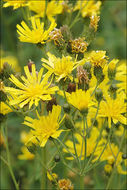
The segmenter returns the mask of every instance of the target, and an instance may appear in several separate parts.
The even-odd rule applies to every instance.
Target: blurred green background
[[[103,0],[102,3],[99,26],[95,39],[90,45],[90,49],[97,50],[107,50],[107,55],[111,58],[126,59],[126,0]],[[1,29],[0,33],[1,37],[1,50],[8,53],[6,54],[15,56],[18,60],[21,67],[27,64],[29,59],[33,60],[40,68],[41,64],[41,59],[44,55],[43,51],[35,46],[37,45],[24,43],[19,42],[16,31],[16,24],[20,24],[23,19],[22,13],[21,9],[13,11],[11,6],[7,8],[0,8],[1,14]],[[19,117],[13,113],[10,113],[8,118],[9,136],[9,146],[12,153],[12,163],[17,179],[20,179],[21,186],[25,188],[35,189],[39,188],[39,179],[38,174],[40,170],[39,165],[36,160],[32,161],[21,161],[17,159],[17,155],[19,154],[21,145],[20,140],[20,133],[24,128],[23,124],[22,126],[23,119]],[[1,164],[1,189],[14,189],[13,183],[11,179],[9,174],[8,169],[2,162]],[[108,178],[102,174],[100,170],[102,163],[96,172],[91,174],[92,178],[95,182],[96,185],[91,184],[88,188],[100,189],[105,186],[103,185]],[[115,186],[116,181],[122,179],[124,184],[125,176],[116,176],[113,182]],[[58,172],[60,177],[64,176],[63,175],[60,168],[63,166],[59,164]],[[78,184],[81,179],[76,179],[77,181],[75,188],[78,188]],[[4,155],[3,148],[0,148]],[[33,168],[37,170],[33,172]],[[72,179],[72,182],[75,182],[75,180]],[[71,3],[75,3],[72,0]],[[0,6],[2,7],[2,2]]]

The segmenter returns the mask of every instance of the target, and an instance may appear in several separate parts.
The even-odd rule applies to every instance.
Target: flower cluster
[[[23,116],[23,120],[22,125],[26,128],[21,133],[21,153],[17,154],[20,160],[36,160],[40,156],[41,164],[43,167],[43,175],[42,188],[45,189],[45,181],[46,177],[61,190],[73,190],[74,187],[69,179],[58,179],[58,175],[52,172],[56,165],[60,161],[74,173],[83,176],[102,162],[104,166],[104,171],[109,176],[116,168],[118,173],[122,175],[126,174],[125,168],[126,164],[124,155],[125,151],[125,134],[127,121],[126,104],[127,100],[126,81],[126,63],[115,58],[111,60],[106,51],[102,50],[91,50],[90,41],[97,31],[100,14],[101,1],[88,0],[78,1],[72,5],[67,1],[56,0],[46,1],[32,1],[28,0],[18,1],[4,0],[4,7],[13,6],[13,9],[22,8],[29,11],[28,18],[16,26],[19,40],[21,42],[36,44],[32,48],[39,48],[41,57],[39,62],[29,60],[28,65],[24,65],[24,71],[20,73],[21,69],[16,58],[11,56],[4,56],[1,58],[0,75],[0,89],[1,101],[0,122],[4,123],[8,114],[14,112]],[[77,37],[73,27],[77,22],[80,16],[83,21],[82,31]],[[60,24],[59,19],[57,15],[64,20]],[[84,33],[85,29],[88,32]],[[77,15],[74,19],[75,13]]]

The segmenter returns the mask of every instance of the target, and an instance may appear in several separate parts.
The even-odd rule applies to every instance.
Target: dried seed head
[[[84,53],[87,49],[88,44],[85,40],[85,38],[77,38],[79,39],[71,40],[70,39],[70,43],[72,51],[72,52],[79,53]]]
[[[86,70],[82,68],[84,67],[83,66],[78,66],[77,69],[77,77],[79,81],[80,84],[84,83],[88,84],[89,82],[88,74]]]
[[[70,180],[68,179],[62,179],[58,181],[58,183],[60,190],[73,190],[74,188]]]
[[[63,36],[60,29],[55,28],[54,30],[49,33],[49,35],[50,39],[54,41],[55,45],[59,46],[63,44],[61,43],[64,42]]]
[[[98,23],[100,19],[100,16],[94,15],[93,14],[90,18],[90,27],[94,29],[95,33],[96,32],[98,27]]]

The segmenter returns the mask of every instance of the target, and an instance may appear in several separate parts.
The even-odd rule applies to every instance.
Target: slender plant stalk
[[[7,160],[7,161],[6,163],[5,160],[6,159],[2,159],[4,162],[5,163],[7,164],[5,165],[7,165],[11,176],[16,189],[17,190],[19,190],[19,186],[16,180],[14,173],[12,169],[10,158],[10,155],[8,143],[8,132],[6,124],[5,126],[5,132],[4,130],[4,126],[2,126],[2,135],[3,135],[6,148]]]
[[[41,183],[41,189],[47,189],[47,171],[46,171],[46,147],[45,147],[42,149],[42,161],[44,166],[42,166],[42,183]],[[45,166],[45,167],[44,167]]]
[[[117,158],[121,149],[124,139],[125,134],[125,130],[124,128],[124,133],[123,133],[121,141],[119,146],[119,150],[115,158],[115,160],[113,168],[112,173],[109,179],[108,183],[106,187],[106,190],[110,189],[109,188],[113,177],[116,169],[116,164]]]

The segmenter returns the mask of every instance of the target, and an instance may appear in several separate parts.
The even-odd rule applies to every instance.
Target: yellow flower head
[[[6,2],[3,6],[3,7],[7,8],[5,7],[13,6],[13,9],[16,9],[21,7],[26,6],[26,0],[3,0]]]
[[[62,56],[62,58],[58,58],[53,55],[50,53],[48,53],[49,60],[43,59],[42,57],[42,62],[45,62],[46,64],[43,63],[43,66],[56,75],[57,81],[59,81],[63,78],[67,79],[65,78],[69,77],[72,81],[73,77],[71,75],[72,71],[80,64],[80,62],[76,62],[76,60],[74,60],[73,62],[72,57],[68,56],[64,57],[66,56]]]
[[[106,51],[92,51],[89,58],[88,59],[93,65],[99,67],[97,66],[104,67],[107,62],[108,56],[106,56]]]
[[[56,173],[52,173],[52,175],[48,172],[47,171],[47,176],[50,181],[54,181],[58,179],[58,175]]]
[[[81,9],[82,18],[83,17],[89,16],[87,17],[89,17],[93,15],[99,14],[100,11],[101,1],[97,1],[97,2],[93,0],[88,1],[90,0],[82,0],[84,1],[79,0],[78,2],[77,0],[77,3],[74,9],[74,10],[78,10]]]
[[[112,98],[107,96],[106,99],[106,101],[102,100],[104,101],[101,101],[100,106],[99,115],[97,116],[102,117],[106,117],[108,118],[109,126],[110,128],[111,126],[111,118],[115,124],[116,123],[119,121],[124,124],[126,125],[127,124],[127,120],[126,119],[122,114],[126,112],[126,103],[124,102],[124,98],[123,94],[119,94],[119,95],[116,99],[112,99]]]
[[[119,61],[118,59],[114,59],[109,63],[108,68],[113,71],[114,69],[115,71],[116,65]]]
[[[54,20],[52,22],[48,30],[44,31],[44,23],[42,22],[41,24],[40,19],[40,18],[31,17],[31,20],[32,28],[31,30],[23,20],[21,23],[22,26],[18,25],[17,26],[17,30],[18,28],[17,33],[18,31],[20,41],[22,42],[35,43],[35,44],[39,43],[44,44],[46,40],[47,41],[49,37],[49,33],[56,27],[56,24]]]
[[[20,65],[19,67],[18,60],[15,58],[17,57],[11,56],[7,56],[5,57],[1,57],[0,60],[0,73],[4,67],[4,63],[8,63],[12,68],[13,69],[18,72],[22,71],[21,70]]]
[[[11,95],[12,97],[16,96],[18,98],[14,99],[13,97],[13,100],[9,102],[12,106],[13,105],[19,104],[20,108],[29,103],[29,110],[34,103],[36,107],[37,105],[38,107],[38,103],[40,100],[44,100],[43,101],[52,99],[50,94],[54,94],[57,89],[58,91],[58,87],[54,86],[55,87],[50,87],[51,83],[52,82],[48,83],[48,79],[50,75],[49,71],[44,77],[42,81],[43,68],[42,67],[38,74],[36,72],[35,66],[33,63],[32,68],[32,72],[31,74],[29,70],[27,65],[26,67],[25,65],[24,69],[26,76],[27,77],[21,76],[21,78],[23,82],[21,82],[13,75],[11,75],[10,80],[12,82],[18,87],[18,89],[10,87],[5,87],[5,91]]]
[[[53,0],[49,2],[47,2],[47,8],[46,5],[46,1],[44,0],[42,1],[29,1],[27,5],[29,6],[29,9],[36,13],[36,16],[39,17],[44,17],[45,13],[45,7],[46,9],[46,16],[47,16],[49,20],[53,20],[53,16],[57,15],[58,14],[62,13],[63,8],[61,3],[62,2]]]
[[[96,32],[98,27],[98,23],[100,19],[100,16],[94,15],[93,14],[90,18],[90,27],[94,29],[95,33]]]
[[[63,130],[57,130],[59,127],[60,122],[59,121],[59,117],[61,112],[61,108],[58,104],[57,106],[53,106],[52,112],[49,112],[49,115],[45,116],[39,116],[38,114],[38,119],[33,119],[29,117],[27,117],[26,115],[24,124],[32,128],[33,130],[31,131],[33,135],[33,138],[39,139],[38,140],[41,147],[44,147],[46,143],[50,137],[55,138],[59,137],[59,136]]]
[[[76,108],[81,111],[85,110],[84,111],[88,109],[88,107],[92,105],[92,103],[90,97],[90,92],[89,90],[85,91],[81,90],[83,89],[79,89],[77,90],[75,91],[77,92],[73,92],[69,95],[67,97],[68,102],[74,106]]]
[[[69,179],[62,179],[58,181],[58,183],[60,190],[73,190],[74,189],[73,185]]]
[[[22,146],[21,149],[22,154],[18,155],[18,158],[21,160],[33,160],[35,155],[29,152],[26,146]]]
[[[87,150],[86,154],[87,153],[86,155],[87,157],[91,155],[96,145],[96,141],[99,135],[99,130],[95,127],[93,127],[90,133],[90,137],[88,139],[87,137],[86,152]],[[81,135],[77,134],[75,134],[76,140],[77,138],[76,148],[78,157],[80,157],[81,156],[81,152],[82,150],[82,154],[81,160],[85,159],[84,158],[85,150],[85,144],[82,145],[82,139]],[[70,140],[67,140],[65,144],[66,144],[66,145],[73,154],[75,154],[75,150],[73,144],[74,143]],[[73,157],[71,156],[70,157],[66,157],[68,158],[66,159],[73,160]],[[68,152],[64,149],[63,150],[64,152]],[[98,151],[99,147],[99,145],[97,149]],[[101,140],[100,143],[101,145]]]
[[[106,164],[104,167],[105,172],[107,173],[111,173],[112,169],[112,166],[110,164]]]
[[[13,112],[13,110],[7,105],[5,104],[7,103],[1,102],[0,103],[0,113],[4,114],[3,115],[7,114],[11,112]]]

